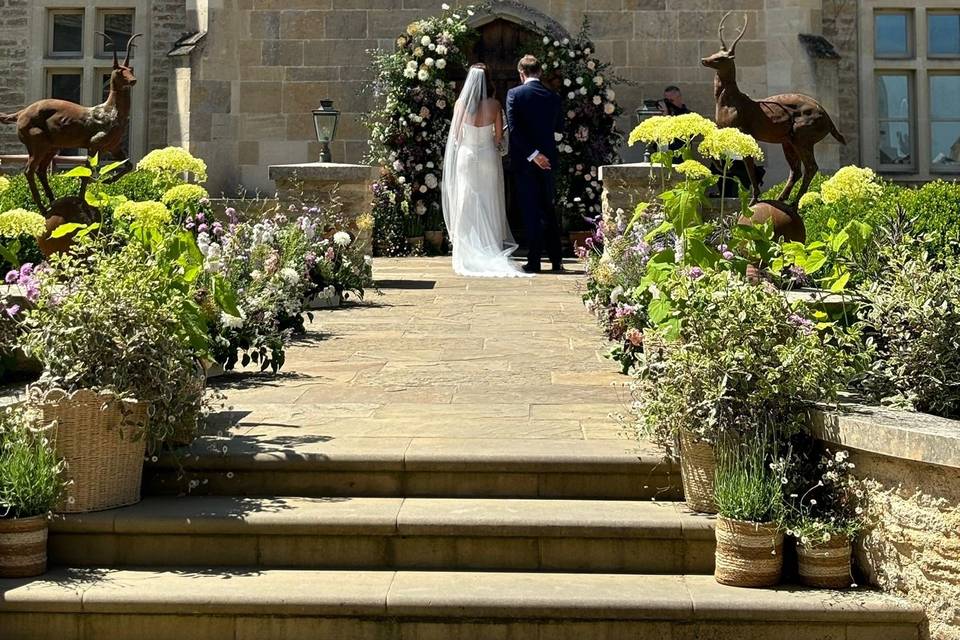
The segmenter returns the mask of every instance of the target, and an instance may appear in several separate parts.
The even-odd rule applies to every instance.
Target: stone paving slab
[[[596,355],[607,346],[594,321],[579,302],[582,275],[547,275],[526,279],[468,279],[453,275],[448,258],[378,259],[373,267],[382,287],[382,296],[370,291],[366,302],[334,310],[315,311],[306,336],[291,346],[283,372],[277,378],[246,371],[211,380],[211,387],[225,394],[224,410],[214,417],[214,430],[236,435],[247,445],[259,442],[264,450],[309,451],[318,442],[368,438],[515,441],[519,440],[562,441],[610,440],[625,448],[615,416],[626,412],[631,398],[615,364]],[[208,441],[199,450],[210,450]]]

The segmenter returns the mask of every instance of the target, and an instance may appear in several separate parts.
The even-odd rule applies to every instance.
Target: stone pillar
[[[374,166],[332,163],[303,163],[305,164],[273,165],[269,166],[269,178],[275,182],[277,189],[277,197],[282,207],[295,203],[315,202],[319,206],[339,203],[342,218],[347,222],[347,230],[364,248],[364,253],[372,255],[372,227],[359,228],[357,222],[360,216],[372,214],[372,192],[370,187],[379,174],[379,169]]]

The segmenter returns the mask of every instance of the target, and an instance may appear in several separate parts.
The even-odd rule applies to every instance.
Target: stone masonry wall
[[[29,10],[30,0],[0,0],[0,58],[3,62],[0,66],[0,111],[10,111],[23,106],[27,100],[27,88],[29,33]],[[15,127],[3,124],[0,128],[0,153],[22,153],[22,147],[16,135]]]
[[[410,22],[439,11],[440,0],[284,0],[225,0],[210,8],[210,34],[193,65],[191,110],[190,147],[211,163],[226,163],[211,173],[211,191],[229,191],[239,184],[249,189],[271,190],[266,168],[271,164],[314,161],[317,154],[311,112],[323,97],[332,99],[343,114],[332,151],[336,161],[359,162],[366,149],[367,133],[357,117],[369,107],[369,97],[361,94],[370,81],[368,49],[390,46]],[[691,108],[710,117],[713,112],[713,73],[699,64],[701,58],[718,50],[717,25],[725,10],[747,11],[751,23],[738,49],[740,87],[755,95],[764,95],[767,83],[763,0],[528,0],[525,4],[559,21],[572,33],[578,32],[583,16],[589,17],[599,56],[614,63],[614,72],[634,82],[618,89],[618,99],[629,109],[620,126],[627,131],[633,124],[633,111],[645,99],[661,98],[664,85],[679,84]],[[637,150],[625,150],[625,160],[636,159]]]
[[[838,85],[844,89],[838,92],[837,100],[840,111],[835,115],[835,123],[846,138],[848,145],[840,147],[840,164],[846,165],[860,162],[858,44],[858,0],[823,0],[823,34],[834,46],[841,57],[838,63]]]
[[[169,87],[171,76],[171,63],[167,55],[173,45],[185,32],[186,9],[184,0],[153,0],[151,4],[151,83],[148,94],[148,105],[147,150],[167,146],[167,114],[169,107]]]

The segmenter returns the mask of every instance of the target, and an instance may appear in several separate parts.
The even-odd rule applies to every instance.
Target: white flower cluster
[[[207,232],[201,232],[197,237],[197,244],[200,251],[204,258],[204,270],[209,273],[217,273],[221,272],[223,268],[222,255],[222,246],[217,242],[213,241]]]

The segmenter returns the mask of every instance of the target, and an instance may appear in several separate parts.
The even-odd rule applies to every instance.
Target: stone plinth
[[[629,213],[641,202],[654,202],[662,191],[675,185],[681,177],[675,172],[669,175],[661,164],[641,162],[637,163],[604,166],[600,168],[599,174],[603,187],[602,201],[604,215],[611,215],[619,209]]]
[[[359,229],[356,223],[360,216],[371,213],[372,203],[371,185],[378,175],[378,168],[367,165],[328,163],[303,163],[305,164],[273,165],[269,166],[269,177],[276,183],[278,200],[283,207],[291,204],[312,203],[326,207],[339,202],[341,214],[346,223],[346,229],[364,248],[365,253],[371,253],[372,228]]]

